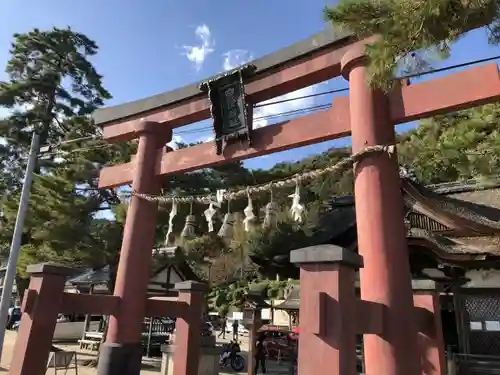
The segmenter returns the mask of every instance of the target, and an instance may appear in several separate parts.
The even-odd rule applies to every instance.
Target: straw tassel
[[[210,202],[209,207],[204,211],[204,215],[208,225],[208,232],[212,232],[214,231],[214,227],[213,218],[217,211],[214,207],[214,206],[213,202]]]
[[[173,234],[173,221],[176,216],[178,212],[177,200],[176,202],[175,198],[172,202],[172,205],[171,210],[169,214],[168,229],[165,238],[165,245],[167,246],[174,241]]]
[[[216,191],[216,206],[220,208],[221,207],[224,200],[224,196],[226,191],[225,189],[220,189]]]
[[[295,192],[288,197],[292,198],[292,205],[290,209],[291,216],[293,221],[300,223],[303,221],[303,217],[305,213],[305,208],[300,202],[300,190],[298,182],[297,182],[295,190]]]
[[[247,188],[247,192],[248,202],[247,206],[244,210],[245,219],[243,220],[244,228],[246,232],[252,232],[256,223],[257,219],[253,211],[253,203],[250,194],[249,190]]]
[[[192,207],[193,203],[191,202],[190,210],[190,214],[186,217],[186,220],[185,225],[181,233],[181,238],[184,240],[190,240],[196,238],[195,227],[196,229],[196,218],[193,214],[192,211]]]
[[[228,212],[225,214],[223,222],[220,229],[218,233],[218,236],[225,239],[232,239],[234,234],[234,223],[235,221],[234,216],[230,211],[230,201],[228,201]]]
[[[273,192],[271,187],[270,190],[271,194],[271,198],[270,202],[266,205],[265,211],[265,215],[262,227],[267,230],[276,229],[278,225],[278,205],[274,202],[273,197]]]

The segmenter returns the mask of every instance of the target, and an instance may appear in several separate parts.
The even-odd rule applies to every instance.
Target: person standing
[[[238,332],[239,324],[238,320],[234,320],[233,325],[232,323],[233,335],[233,339],[234,341],[238,341]]]
[[[262,368],[262,373],[266,375],[266,349],[264,344],[265,336],[264,332],[260,333],[256,341],[255,348],[255,353],[254,357],[255,361],[254,368],[254,375],[257,375],[260,366],[261,370]]]
[[[296,338],[290,342],[292,357],[290,363],[289,371],[289,375],[296,375],[297,373],[298,359],[298,337],[294,337]]]
[[[226,316],[225,316],[221,318],[221,331],[218,335],[219,339],[222,336],[223,339],[225,339],[226,328],[227,320]]]

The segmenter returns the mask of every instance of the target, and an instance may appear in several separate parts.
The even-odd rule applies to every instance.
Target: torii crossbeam
[[[249,103],[254,104],[342,75],[350,84],[349,96],[334,99],[331,109],[256,130],[253,135],[252,147],[229,145],[222,156],[215,155],[213,144],[208,143],[167,153],[164,146],[171,139],[172,129],[209,118],[209,102],[198,89],[198,84],[135,102],[97,111],[94,117],[97,124],[102,125],[104,138],[110,142],[120,142],[139,138],[137,155],[129,163],[104,168],[101,172],[99,187],[108,188],[131,183],[136,193],[159,194],[161,177],[173,173],[180,173],[351,135],[353,152],[357,152],[368,146],[393,144],[395,140],[394,126],[399,123],[497,101],[500,96],[500,78],[496,64],[486,65],[426,82],[412,85],[398,84],[389,95],[372,89],[367,84],[365,41],[358,41],[351,35],[335,35],[330,29],[311,38],[255,61],[256,73],[245,85]],[[403,200],[396,158],[385,153],[367,157],[355,166],[355,197],[358,239],[358,252],[363,258],[364,265],[360,272],[362,305],[379,307],[366,316],[381,324],[367,322],[361,327],[364,337],[365,373],[377,375],[419,375],[423,373],[436,375],[445,374],[443,341],[438,339],[421,341],[415,312],[403,214]],[[140,346],[143,318],[146,311],[147,291],[156,224],[157,204],[133,195],[128,210],[114,295],[117,300],[116,310],[111,317],[107,339],[100,363],[107,365],[99,368],[99,375],[113,375],[112,368],[130,369],[120,375],[139,375]],[[323,303],[335,311],[337,300],[333,292],[320,293],[309,286],[301,290],[301,304],[314,304],[306,309],[309,315],[301,322],[298,375],[330,374],[335,375],[356,375],[354,339],[342,341],[347,332],[359,332],[349,326],[350,316],[342,316],[342,324],[335,324],[342,332],[322,328]],[[174,375],[188,375],[186,367],[174,366]],[[11,375],[32,375],[19,372]],[[197,334],[188,330],[188,336]]]
[[[182,173],[235,160],[239,160],[351,135],[354,152],[375,144],[390,144],[395,142],[394,126],[399,123],[411,121],[438,114],[497,101],[500,96],[500,78],[496,64],[486,65],[414,85],[399,83],[389,95],[370,89],[367,83],[365,41],[357,41],[350,35],[338,37],[327,31],[308,40],[254,62],[257,74],[245,85],[249,103],[254,104],[341,75],[350,82],[349,96],[334,99],[331,109],[256,130],[251,148],[235,144],[229,146],[221,156],[215,156],[213,144],[207,143],[167,153],[163,146],[174,128],[208,118],[208,102],[193,86],[145,100],[96,112],[95,120],[103,125],[104,139],[114,142],[140,137],[138,153],[130,163],[103,168],[100,177],[100,187],[113,187],[131,183],[136,192],[153,194],[158,192],[158,182],[161,177],[173,173]],[[434,367],[436,375],[444,371],[444,350],[442,341],[434,340],[435,351],[428,349],[425,354],[418,353],[417,334],[418,329],[415,315],[403,213],[403,206],[397,161],[387,155],[374,155],[356,165],[355,191],[359,254],[364,258],[364,266],[360,271],[362,300],[384,306],[381,333],[364,335],[364,353],[366,372],[370,374],[399,375],[416,375],[422,373],[421,356]],[[143,302],[149,262],[145,253],[153,244],[156,205],[133,197],[127,218],[115,295],[126,301],[121,314],[111,320],[109,342],[118,343],[136,340],[139,330],[120,328],[139,319],[143,310],[132,306]],[[321,342],[308,340],[318,332],[303,319],[299,350],[299,375],[310,375],[327,371],[333,374],[355,375],[355,368],[341,364],[340,347],[330,347],[327,337]],[[300,295],[314,294],[315,290],[303,290]],[[321,360],[311,360],[319,353],[323,353]],[[125,276],[134,273],[133,280]]]
[[[349,97],[336,97],[333,102],[333,108],[255,130],[253,137],[253,147],[245,148],[238,144],[229,145],[224,155],[218,156],[213,152],[214,146],[212,141],[161,155],[160,169],[156,172],[159,177],[177,173],[184,173],[225,163],[229,160],[242,160],[294,148],[345,137],[350,135]],[[391,121],[385,125],[391,126],[420,119],[439,114],[488,103],[498,99],[500,83],[497,65],[492,63],[418,84],[398,86],[390,95]],[[118,187],[132,182],[134,169],[134,161],[124,164],[106,167],[100,172],[99,187],[104,188]],[[131,129],[136,120],[130,120],[125,123],[110,125],[113,129],[109,130],[104,126],[104,138],[112,141],[132,137]],[[147,119],[168,116],[167,111],[144,117]],[[163,123],[166,128],[173,128],[172,124],[167,121]],[[443,96],[443,87],[447,93]],[[205,113],[200,111],[200,115]]]

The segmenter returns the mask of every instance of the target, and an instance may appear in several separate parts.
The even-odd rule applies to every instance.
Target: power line
[[[306,107],[288,111],[286,111],[274,114],[271,114],[253,118],[254,121],[263,120],[286,116],[299,114],[309,112],[323,109],[327,109],[331,107],[330,102],[325,104],[315,105],[314,106]],[[176,134],[190,134],[202,132],[213,129],[210,125],[203,127],[181,131],[176,132]]]
[[[483,63],[500,59],[500,55],[499,55],[458,64],[450,65],[442,68],[430,69],[426,71],[406,75],[395,78],[396,79],[405,79],[418,77],[441,72],[460,68]],[[311,98],[321,96],[337,93],[349,91],[349,87],[330,90],[306,95],[269,102],[265,102],[254,106],[254,108],[260,108],[273,105]],[[295,110],[254,118],[254,120],[258,120],[269,119],[284,116],[290,114],[295,114],[300,110]],[[177,132],[176,134],[188,134],[202,132],[210,130],[212,126],[207,126],[205,127]],[[327,103],[324,108],[317,108],[320,109],[327,109]],[[304,108],[302,110],[306,111],[310,108]]]
[[[80,142],[80,141],[97,140],[102,139],[102,137],[97,135],[94,135],[90,136],[84,136],[77,138],[70,139],[62,141],[60,141],[54,144],[50,144],[46,145],[40,147],[40,153],[47,155],[54,148],[73,143]]]
[[[66,151],[64,150],[54,150],[56,151],[41,154],[41,157],[60,156],[64,156],[75,153],[93,151],[111,148],[115,146],[114,144],[110,144],[106,143],[107,144],[97,145],[92,147],[80,148],[75,149]]]
[[[295,98],[289,98],[275,101],[271,102],[266,102],[259,104],[255,105],[254,108],[258,108],[277,104],[280,104],[292,101],[305,99],[320,96],[336,93],[348,91],[349,90],[348,86],[347,88],[336,89],[317,93],[311,94],[306,95]]]
[[[57,143],[57,145],[63,145],[72,143],[80,141],[92,140],[101,139],[103,138],[99,135],[93,135],[91,136],[85,136],[77,138],[65,140]]]
[[[82,148],[75,149],[67,151],[55,151],[51,153],[47,154],[43,154],[42,156],[55,156],[59,155],[63,156],[75,153],[93,151],[107,149],[117,145],[111,144],[104,144],[102,145],[97,145],[92,147]],[[470,155],[485,156],[498,153],[498,150],[494,149],[485,149],[480,151],[469,151],[463,150],[456,152],[460,152],[460,154],[469,156]],[[436,157],[440,157],[437,154]]]
[[[41,150],[45,156],[67,154],[73,152],[83,152],[106,148],[112,146],[98,146],[91,148],[83,148],[65,152],[58,150],[51,152],[49,151],[53,149],[68,144],[81,141],[94,140],[102,139],[102,137],[97,135],[91,135],[62,141],[52,145],[48,145],[49,150],[43,151],[47,146],[42,147]],[[395,78],[396,79],[402,79],[413,78],[441,72],[460,68],[483,63],[500,59],[500,55],[470,61],[463,63],[450,65],[442,68],[430,69],[426,71],[417,73],[409,74]],[[265,120],[311,112],[330,108],[332,104],[326,103],[277,113],[256,117],[252,120],[256,121]],[[270,102],[265,102],[254,106],[254,108],[262,108],[268,106],[316,97],[332,94],[349,91],[348,87],[345,88],[335,89],[296,97],[283,99]],[[182,130],[175,133],[176,135],[183,134],[194,134],[208,131],[213,128],[209,125],[198,128],[186,130]]]
[[[279,113],[254,118],[254,120],[273,119],[271,118],[282,117],[288,115],[308,112],[326,109],[330,108],[333,105],[330,103],[325,103],[327,104],[322,104],[303,108]]]
[[[500,59],[500,55],[490,57],[476,60],[458,64],[448,66],[440,68],[432,69],[423,72],[410,74],[406,75],[396,78],[397,79],[402,79],[418,77],[427,75],[441,72],[460,68],[478,64],[482,63],[496,60]]]

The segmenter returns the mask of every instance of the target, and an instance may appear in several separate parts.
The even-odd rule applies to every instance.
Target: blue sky
[[[1,0],[0,5],[2,20],[0,27],[0,66],[4,66],[9,56],[8,51],[13,33],[27,31],[35,27],[43,29],[55,26],[63,27],[70,25],[73,29],[84,33],[97,42],[100,47],[100,52],[93,62],[103,76],[105,85],[115,98],[107,104],[117,104],[163,92],[188,84],[235,66],[251,58],[256,58],[305,38],[327,27],[322,18],[322,8],[332,1],[318,0],[283,0],[242,2],[223,0],[202,0],[180,1],[150,0],[146,1],[114,0],[85,2],[46,0]],[[436,63],[435,66],[450,65],[499,54],[499,47],[488,46],[485,31],[478,30],[463,38],[453,49],[452,57],[447,61]],[[319,153],[335,145],[345,145],[348,139],[288,151],[247,161],[247,166],[254,168],[267,168],[280,161],[299,160],[306,156]],[[331,102],[331,95],[312,99],[294,101],[287,104],[266,107],[257,116],[271,114]],[[177,130],[177,136],[188,142],[208,139],[212,135],[208,125],[199,123]],[[323,84],[304,89],[290,96],[296,96],[348,86],[346,82],[339,78]],[[7,78],[0,71],[0,80]],[[398,128],[407,129],[411,124]],[[192,129],[207,129],[201,132]],[[261,122],[259,126],[268,125]]]

